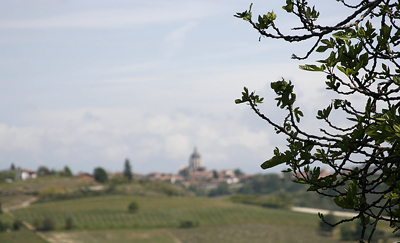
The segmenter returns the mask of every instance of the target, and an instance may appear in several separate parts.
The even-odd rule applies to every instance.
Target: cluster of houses
[[[249,178],[249,175],[244,175],[241,173],[235,173],[235,171],[230,169],[217,171],[215,170],[208,170],[204,167],[201,155],[198,153],[195,147],[192,154],[189,158],[189,162],[188,166],[185,166],[180,169],[177,174],[167,174],[155,172],[147,174],[144,179],[151,180],[158,180],[167,181],[174,184],[181,184],[188,188],[190,187],[207,190],[216,188],[219,184],[224,182],[230,185],[239,183],[241,179]]]
[[[33,179],[37,177],[37,175],[36,171],[26,169],[22,169],[18,168],[19,169],[12,169],[8,170],[0,171],[0,178],[4,180],[9,183],[13,181],[14,180],[26,180],[32,178],[34,178]]]
[[[184,166],[179,170],[177,174],[169,174],[157,172],[153,172],[146,175],[138,174],[133,174],[134,179],[151,180],[156,180],[169,182],[173,184],[180,184],[187,188],[192,188],[208,190],[216,188],[221,183],[226,183],[230,185],[238,184],[241,181],[250,179],[253,175],[246,175],[240,172],[240,170],[230,170],[232,169],[218,171],[214,170],[208,170],[204,167],[201,155],[198,153],[195,147],[193,152],[189,158],[189,162],[188,166]],[[37,172],[32,170],[16,168],[12,165],[11,169],[0,171],[0,179],[10,183],[14,180],[20,180],[35,179],[37,176]],[[88,173],[81,172],[74,175],[75,178],[86,181],[94,181],[94,176]],[[324,177],[330,175],[332,171],[325,169],[321,169],[320,177]],[[108,174],[110,179],[123,176],[122,173]],[[279,175],[283,177],[283,174]]]
[[[208,170],[204,167],[201,155],[198,153],[196,148],[195,148],[189,159],[189,165],[181,168],[180,169],[177,174],[168,174],[156,172],[153,172],[146,175],[134,174],[134,179],[155,180],[166,181],[175,184],[181,184],[187,188],[192,187],[206,190],[216,188],[220,183],[225,182],[228,184],[237,184],[240,180],[248,176],[241,174],[240,175],[233,170],[222,170],[218,171],[214,170]],[[37,177],[37,172],[32,170],[22,169],[16,169],[12,167],[12,168],[8,170],[0,171],[7,182],[12,182],[12,180],[22,180],[33,179]],[[81,172],[74,175],[74,177],[87,181],[94,181],[94,176],[88,173]],[[120,173],[109,174],[109,178],[120,175]]]

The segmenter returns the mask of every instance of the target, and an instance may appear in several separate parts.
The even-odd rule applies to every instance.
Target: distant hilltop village
[[[251,178],[254,175],[247,175],[243,173],[240,169],[230,169],[217,171],[215,170],[208,170],[204,167],[203,162],[201,156],[198,152],[196,146],[193,152],[189,159],[189,165],[182,167],[179,171],[177,175],[171,174],[166,174],[154,172],[147,175],[144,179],[153,180],[159,180],[166,181],[170,182],[174,184],[183,184],[187,188],[192,188],[208,190],[217,188],[220,183],[226,183],[229,185],[237,184],[242,181],[245,181]],[[324,177],[329,175],[332,173],[327,169],[322,168],[320,173],[320,177]],[[280,178],[283,178],[283,174],[279,174]]]
[[[184,166],[180,168],[177,174],[156,172],[153,172],[146,175],[134,173],[130,172],[135,180],[156,180],[169,182],[173,184],[180,184],[187,188],[201,189],[208,190],[217,188],[220,183],[225,183],[229,185],[237,184],[253,177],[253,175],[245,175],[240,169],[214,170],[207,170],[203,163],[202,158],[195,147],[193,152],[190,156],[188,166]],[[40,166],[37,171],[17,168],[12,164],[10,169],[6,170],[0,171],[0,182],[6,182],[11,183],[15,180],[21,180],[34,179],[38,176],[52,175],[63,176],[70,176],[85,181],[95,181],[95,177],[93,174],[82,172],[73,175],[67,165],[61,171],[50,170],[44,166]],[[124,177],[124,172],[112,173],[107,173],[102,169],[109,179],[116,179]],[[328,169],[321,169],[320,177],[324,177],[332,174]],[[284,174],[279,174],[282,179]]]
[[[217,188],[218,184],[225,182],[228,184],[234,184],[239,183],[240,179],[250,176],[246,175],[238,169],[232,170],[232,169],[216,171],[217,170],[207,170],[203,163],[201,155],[198,152],[196,146],[193,152],[189,158],[189,165],[181,167],[177,174],[167,174],[155,172],[146,175],[144,179],[168,181],[174,184],[182,184],[187,188],[191,187],[203,189],[212,189]]]
[[[218,184],[225,182],[228,184],[237,184],[242,179],[251,177],[250,175],[246,175],[238,169],[232,170],[232,169],[216,171],[218,170],[208,170],[204,167],[201,155],[198,152],[196,146],[193,152],[190,156],[188,166],[184,166],[180,168],[177,174],[156,172],[153,172],[146,175],[134,173],[132,173],[134,179],[139,180],[157,180],[169,182],[173,184],[180,184],[187,188],[210,189],[217,188]],[[37,171],[18,168],[13,164],[12,164],[10,169],[6,170],[0,171],[0,181],[11,183],[16,180],[21,180],[34,179],[38,176],[54,175],[61,176],[72,176],[80,180],[89,181],[95,181],[95,178],[93,174],[82,172],[73,175],[67,165],[61,171],[50,170],[45,166],[40,166]],[[115,173],[107,173],[107,176],[110,180],[124,177],[123,172],[119,172]]]

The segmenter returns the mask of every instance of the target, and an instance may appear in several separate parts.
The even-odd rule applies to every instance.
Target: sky
[[[253,1],[254,16],[272,10],[278,15],[277,23],[284,32],[299,24],[281,8],[285,1],[201,0],[142,1],[120,0],[109,1],[45,0],[0,0],[0,170],[9,168],[12,163],[21,168],[36,170],[40,165],[59,170],[67,165],[75,173],[82,171],[89,172],[100,166],[111,172],[122,171],[125,159],[129,159],[135,173],[163,172],[174,173],[188,164],[189,157],[196,146],[207,169],[240,169],[246,173],[263,173],[260,164],[271,157],[275,147],[284,148],[285,138],[275,134],[274,130],[259,118],[245,105],[235,105],[234,100],[240,97],[244,86],[261,94],[266,100],[260,109],[280,123],[284,114],[277,109],[269,84],[284,77],[294,82],[299,104],[306,116],[311,117],[302,121],[303,128],[313,130],[318,125],[314,118],[318,108],[324,108],[332,97],[325,95],[323,76],[299,70],[298,66],[322,58],[314,54],[307,62],[290,59],[292,53],[304,56],[312,42],[290,44],[279,41],[259,38],[259,34],[245,21],[233,17],[234,13],[245,11]],[[324,14],[323,23],[335,23],[343,13],[335,0],[319,7]],[[268,172],[278,172],[286,167],[281,166]]]

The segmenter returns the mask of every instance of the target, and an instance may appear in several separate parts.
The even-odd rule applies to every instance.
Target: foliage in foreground
[[[241,97],[235,103],[247,103],[255,113],[287,138],[287,150],[282,152],[276,147],[273,157],[260,165],[264,170],[285,163],[288,167],[287,172],[294,173],[297,182],[309,185],[308,190],[332,198],[339,207],[356,211],[357,215],[350,219],[343,219],[331,225],[336,225],[350,221],[360,221],[361,227],[358,238],[362,243],[366,238],[370,243],[379,221],[387,221],[394,230],[400,229],[400,137],[400,68],[399,59],[400,28],[397,22],[400,17],[400,5],[399,1],[383,0],[361,0],[356,4],[350,4],[343,0],[335,1],[353,12],[335,25],[327,26],[318,23],[319,13],[316,7],[303,0],[286,0],[283,10],[299,18],[301,27],[295,27],[293,31],[300,31],[299,35],[283,34],[274,22],[277,17],[274,12],[270,12],[253,21],[251,8],[234,16],[249,22],[262,36],[292,42],[296,42],[314,39],[314,44],[304,58],[293,54],[293,59],[307,59],[312,52],[327,53],[324,58],[318,61],[319,65],[309,64],[300,66],[302,70],[326,73],[326,89],[333,92],[331,104],[318,111],[316,118],[323,122],[318,133],[308,133],[299,125],[303,114],[300,108],[295,106],[296,96],[292,82],[283,79],[270,84],[276,95],[277,106],[287,111],[282,126],[260,111],[259,106],[264,99],[245,87]],[[321,168],[320,164],[330,167],[335,173],[324,177],[320,176]],[[357,99],[364,101],[363,107],[350,102]],[[369,225],[373,226],[371,232],[366,232]],[[320,214],[321,220],[325,218]]]
[[[362,228],[360,227],[359,226],[360,222],[355,222],[352,224],[342,225],[340,228],[340,232],[341,240],[348,241],[356,241],[359,239],[359,235],[363,232],[361,232]],[[384,231],[380,230],[381,229],[376,229],[372,239],[373,242],[378,242],[379,239],[384,239]],[[368,225],[366,229],[366,234],[370,234],[373,230],[373,226],[372,225]]]

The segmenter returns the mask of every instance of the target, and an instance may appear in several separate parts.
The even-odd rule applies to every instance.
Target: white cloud
[[[167,45],[165,49],[167,53],[167,55],[173,55],[176,51],[180,49],[184,43],[186,36],[196,25],[197,24],[193,22],[189,22],[174,30],[166,36],[165,40],[167,43]]]
[[[31,29],[54,28],[117,28],[136,27],[145,24],[164,24],[174,22],[180,22],[195,19],[214,14],[219,11],[215,3],[209,2],[186,1],[181,3],[177,2],[153,4],[149,4],[144,7],[133,7],[126,9],[93,9],[53,16],[46,16],[32,19],[14,20],[4,20],[0,21],[0,28],[27,28]]]
[[[260,108],[277,118],[275,95],[270,91],[269,83],[284,77],[295,83],[299,104],[310,113],[330,99],[322,90],[325,82],[312,73],[298,70],[299,62],[289,60],[291,53],[305,54],[308,45],[295,45],[264,39],[259,43],[257,33],[246,23],[233,17],[234,12],[247,10],[250,2],[221,0],[127,1],[108,2],[100,0],[87,2],[68,1],[68,8],[56,1],[51,4],[35,5],[25,14],[14,0],[7,4],[13,8],[1,9],[0,24],[0,30],[4,37],[0,42],[4,56],[0,62],[6,65],[0,82],[2,86],[0,108],[4,117],[0,126],[0,162],[18,161],[33,169],[33,165],[45,164],[56,167],[68,164],[74,170],[90,171],[96,166],[103,166],[112,170],[121,170],[124,158],[129,156],[138,172],[159,171],[175,171],[180,165],[185,164],[194,146],[198,147],[207,168],[240,168],[258,171],[260,163],[270,155],[276,144],[283,144],[275,139],[273,131],[244,105],[240,106],[234,104],[234,100],[240,97],[243,86],[260,93],[267,100]],[[281,2],[255,0],[254,9],[261,11],[281,8]],[[282,14],[277,16],[287,26],[291,25]],[[315,127],[314,123],[306,123],[306,127]]]
[[[41,147],[41,138],[44,132],[44,128],[38,128],[33,126],[25,127],[20,127],[12,125],[12,126],[2,123],[0,123],[0,148],[4,150],[18,150],[35,151]]]
[[[208,166],[212,168],[236,159],[225,152],[233,147],[241,147],[254,153],[262,154],[265,149],[270,147],[267,133],[262,131],[253,131],[237,122],[237,120],[214,119],[197,115],[191,116],[182,113],[171,115],[154,115],[149,112],[126,108],[115,111],[111,109],[80,109],[55,112],[42,110],[33,127],[14,126],[10,127],[4,124],[0,125],[0,132],[2,139],[0,145],[0,151],[6,151],[10,149],[28,149],[44,157],[49,156],[55,160],[59,157],[74,158],[76,162],[87,161],[86,166],[95,167],[99,157],[112,170],[118,170],[112,162],[131,156],[136,165],[146,171],[151,171],[154,165],[149,164],[149,159],[156,163],[155,158],[159,158],[167,163],[159,170],[177,170],[180,165],[185,163],[194,146],[198,146],[208,159]],[[92,119],[87,119],[89,113]],[[125,115],[134,113],[135,115]]]
[[[172,134],[167,136],[165,140],[165,149],[167,153],[167,155],[171,157],[173,159],[181,158],[182,157],[187,156],[188,152],[192,146],[192,143],[190,138],[186,134],[182,134],[176,133],[177,134]]]
[[[128,145],[124,144],[120,144],[119,146],[107,146],[102,154],[105,154],[107,160],[108,160],[112,161],[117,159],[118,158],[120,159],[126,157],[126,155],[130,152],[130,148]]]

